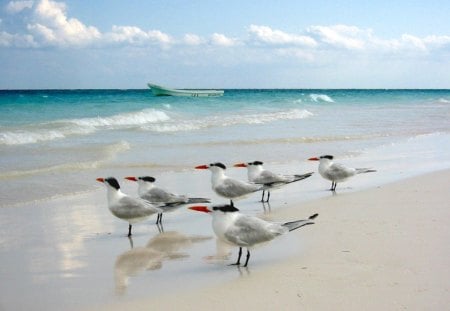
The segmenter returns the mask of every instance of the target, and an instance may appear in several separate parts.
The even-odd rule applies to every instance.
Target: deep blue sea
[[[235,260],[236,250],[225,249],[214,239],[209,217],[183,208],[163,216],[164,231],[155,225],[155,218],[134,225],[132,240],[126,237],[129,224],[112,216],[107,207],[105,186],[95,180],[99,177],[116,176],[126,194],[137,196],[136,184],[122,177],[149,175],[155,177],[158,185],[175,193],[211,198],[213,203],[225,203],[211,191],[210,172],[194,170],[194,166],[220,161],[228,166],[227,175],[246,180],[246,170],[232,167],[236,162],[263,161],[267,169],[283,174],[316,173],[306,180],[272,191],[270,205],[259,203],[260,193],[235,202],[243,212],[279,222],[276,210],[293,207],[306,217],[316,212],[320,213],[317,224],[304,230],[321,230],[320,217],[326,217],[327,200],[320,211],[305,211],[302,203],[308,200],[332,196],[329,183],[317,173],[317,162],[307,161],[310,157],[333,154],[337,161],[349,166],[374,168],[378,172],[359,175],[338,186],[336,195],[349,195],[353,192],[428,172],[450,168],[450,90],[325,90],[226,90],[222,98],[154,97],[149,90],[54,90],[0,91],[0,310],[78,310],[136,299],[157,298],[230,280],[251,277],[251,273],[281,261],[294,254],[302,254],[314,249],[314,241],[305,240],[301,231],[281,237],[269,245],[253,250],[250,271],[227,266]],[[171,254],[162,258],[151,254],[162,254],[155,244]],[[307,259],[298,267],[308,267]]]
[[[382,164],[396,166],[401,170],[421,171],[449,167],[450,103],[450,90],[226,90],[224,96],[212,98],[154,97],[149,90],[42,90],[0,91],[0,155],[1,205],[6,206],[91,190],[95,185],[93,177],[103,174],[110,175],[131,172],[158,175],[192,169],[195,165],[219,161],[229,165],[237,161],[262,160],[268,165],[293,165],[304,171],[308,157],[330,153],[343,162],[348,158],[347,166],[364,159],[364,165],[378,167]]]

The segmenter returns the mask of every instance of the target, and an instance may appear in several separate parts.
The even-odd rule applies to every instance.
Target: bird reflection
[[[263,209],[264,213],[271,213],[271,206],[269,202],[262,202]]]
[[[210,263],[222,263],[228,260],[232,252],[231,251],[233,246],[225,242],[220,239],[216,238],[216,253],[212,255],[206,256],[202,259]]]
[[[148,241],[146,247],[137,247],[133,248],[133,241],[130,237],[130,243],[131,249],[119,255],[116,260],[114,268],[115,284],[117,294],[124,294],[128,286],[129,278],[135,276],[145,271],[161,269],[164,261],[172,260],[189,257],[189,253],[179,251],[182,249],[186,249],[190,247],[195,243],[203,242],[212,238],[205,236],[189,236],[173,231],[168,232],[161,232]]]

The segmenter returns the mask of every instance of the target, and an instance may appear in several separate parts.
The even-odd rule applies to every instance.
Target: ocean
[[[118,179],[125,193],[137,197],[136,183],[124,180],[125,176],[154,176],[159,186],[180,194],[211,198],[214,204],[228,202],[211,191],[209,172],[194,170],[195,166],[219,161],[228,166],[227,175],[246,180],[246,170],[232,167],[237,162],[263,161],[266,168],[282,174],[316,173],[306,180],[272,191],[270,205],[258,202],[260,195],[256,194],[235,202],[243,212],[273,220],[274,211],[288,206],[300,208],[303,201],[330,196],[330,183],[317,174],[317,164],[307,158],[328,154],[347,166],[373,168],[378,172],[360,175],[337,186],[337,195],[374,187],[428,172],[450,168],[450,90],[294,90],[276,89],[272,90],[225,90],[224,96],[211,98],[156,97],[148,90],[0,90],[0,273],[0,309],[74,310],[131,299],[148,298],[238,278],[246,272],[226,266],[235,259],[236,249],[231,254],[222,250],[213,237],[209,217],[182,208],[163,217],[164,231],[154,225],[156,217],[133,226],[133,239],[126,238],[128,225],[110,214],[107,208],[105,186],[95,178],[113,176]],[[249,269],[259,269],[313,246],[299,234],[284,236],[270,246],[253,251]],[[159,238],[171,252],[171,259],[149,259]],[[320,230],[320,218],[307,230]]]
[[[450,123],[450,90],[283,90],[227,90],[222,98],[154,97],[149,90],[48,90],[0,91],[0,154],[1,206],[9,206],[92,190],[97,187],[94,177],[122,173],[162,175],[192,170],[195,165],[220,161],[227,165],[244,161],[261,160],[269,167],[288,165],[291,170],[312,170],[312,166],[304,161],[310,157],[329,153],[350,165],[364,159],[364,164],[383,170],[383,165],[392,165],[402,171],[421,172],[426,170],[450,167],[449,147]]]

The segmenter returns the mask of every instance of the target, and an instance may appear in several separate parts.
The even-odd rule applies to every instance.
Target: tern
[[[210,199],[204,198],[191,198],[185,195],[180,195],[172,193],[162,188],[158,187],[154,185],[156,178],[149,176],[144,176],[138,177],[130,176],[124,178],[128,180],[137,182],[138,186],[138,193],[139,197],[152,203],[165,204],[158,207],[163,211],[160,213],[158,213],[156,224],[162,224],[162,217],[163,213],[179,207],[186,204],[206,203],[210,203]]]
[[[238,209],[232,205],[225,205],[213,206],[211,211],[207,206],[193,206],[188,208],[192,210],[208,213],[212,213],[212,228],[218,238],[229,244],[239,247],[238,259],[234,265],[240,265],[240,261],[243,247],[247,247],[247,255],[244,267],[247,267],[250,256],[250,249],[257,245],[271,240],[281,235],[307,225],[314,224],[314,220],[319,214],[314,214],[307,219],[288,222],[280,224],[269,222],[256,217],[240,213]]]
[[[216,162],[208,165],[204,165],[196,166],[195,169],[209,169],[212,173],[211,177],[212,189],[220,196],[230,199],[230,203],[233,204],[233,200],[244,196],[254,192],[260,191],[266,189],[267,186],[250,183],[231,178],[225,175],[226,166],[220,162]]]
[[[234,167],[242,167],[247,168],[248,178],[249,182],[260,184],[273,187],[278,187],[308,178],[314,173],[312,172],[300,175],[285,175],[277,174],[263,168],[263,162],[259,161],[253,161],[255,162],[241,163],[235,164]],[[263,190],[261,202],[269,202],[270,196],[270,190],[267,190],[267,198],[268,199],[264,200],[265,190]]]
[[[106,178],[97,178],[96,180],[105,184],[107,189],[107,195],[108,207],[113,215],[128,222],[129,223],[128,236],[132,236],[132,224],[145,220],[150,216],[156,213],[162,213],[161,209],[147,201],[140,198],[133,198],[127,195],[120,190],[120,186],[116,178],[112,177]]]
[[[332,184],[330,190],[335,191],[336,190],[337,182],[341,182],[345,181],[351,177],[363,173],[375,172],[377,171],[372,169],[366,168],[353,168],[347,167],[341,164],[333,162],[334,157],[331,155],[322,155],[324,156],[310,158],[307,160],[314,161],[320,161],[319,164],[318,170],[321,176],[326,179],[332,181]]]

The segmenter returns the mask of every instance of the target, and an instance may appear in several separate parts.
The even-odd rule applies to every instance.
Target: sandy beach
[[[415,177],[360,192],[341,193],[293,207],[278,209],[272,213],[274,219],[304,217],[305,213],[320,213],[316,224],[303,230],[294,231],[303,245],[302,252],[276,263],[256,268],[240,269],[239,275],[231,280],[200,288],[187,289],[180,292],[163,294],[156,298],[122,302],[94,307],[87,310],[234,310],[241,309],[264,310],[445,310],[450,303],[450,265],[450,249],[447,245],[450,238],[450,195],[449,190],[450,170],[445,170]],[[239,268],[223,266],[226,270]]]

